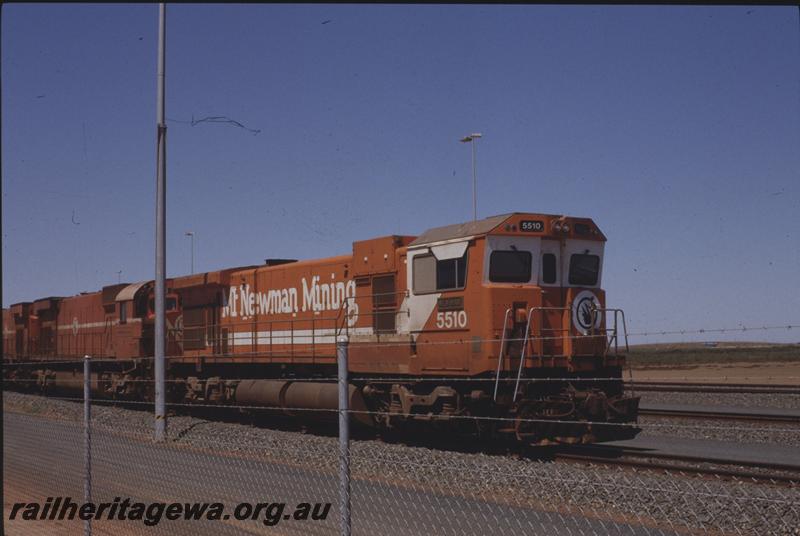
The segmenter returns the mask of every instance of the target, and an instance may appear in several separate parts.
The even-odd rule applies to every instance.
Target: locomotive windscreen
[[[517,283],[525,283],[529,281],[531,277],[532,255],[529,251],[507,250],[496,250],[491,252],[490,256],[489,277],[490,281],[494,282]]]
[[[597,284],[600,260],[599,256],[588,254],[573,254],[570,259],[569,276],[569,283],[572,285],[592,286]]]

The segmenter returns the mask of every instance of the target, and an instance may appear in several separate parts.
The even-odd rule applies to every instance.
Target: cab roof
[[[515,212],[490,217],[480,220],[429,229],[409,244],[410,248],[469,237],[484,236],[491,233],[504,234],[531,234],[535,236],[545,236],[551,238],[567,238],[584,239],[605,241],[607,239],[591,219],[559,215],[523,212]],[[534,229],[530,228],[523,229],[523,224],[538,224],[539,228]]]
[[[478,235],[485,235],[501,224],[510,217],[513,213],[498,215],[479,220],[458,224],[454,224],[430,229],[426,231],[409,244],[409,248],[430,243]]]

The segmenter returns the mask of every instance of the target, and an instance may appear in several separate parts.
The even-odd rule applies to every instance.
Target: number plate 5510
[[[524,220],[520,222],[520,231],[527,232],[540,232],[544,231],[544,222],[540,220]]]
[[[436,318],[436,326],[440,329],[444,329],[465,328],[467,325],[467,314],[465,310],[458,311],[438,312]]]

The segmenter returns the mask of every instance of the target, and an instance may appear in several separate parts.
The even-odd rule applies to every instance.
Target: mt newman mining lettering
[[[340,309],[346,300],[352,301],[356,294],[356,286],[355,281],[332,281],[328,283],[320,283],[320,276],[312,276],[310,286],[307,278],[302,278],[302,308],[298,307],[300,294],[297,287],[290,287],[278,289],[269,289],[265,291],[253,291],[248,283],[230,287],[223,305],[222,318],[240,316],[244,319],[256,315],[296,313],[300,311],[328,311]],[[347,308],[352,308],[352,304],[348,304]],[[331,274],[332,280],[335,274]]]

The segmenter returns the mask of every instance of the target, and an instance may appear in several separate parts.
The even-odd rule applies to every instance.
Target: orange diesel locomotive
[[[601,284],[604,236],[591,219],[527,213],[515,213],[428,230],[420,236],[391,236],[355,242],[351,254],[319,260],[268,259],[264,264],[167,279],[168,395],[171,402],[232,404],[286,410],[304,408],[303,416],[329,417],[337,402],[335,382],[336,341],[345,336],[349,342],[350,404],[358,421],[387,430],[400,430],[420,420],[484,436],[509,435],[527,443],[578,442],[633,436],[637,414],[638,398],[624,395],[621,374],[626,346],[623,312],[607,308]],[[99,292],[13,305],[3,312],[6,373],[46,391],[76,389],[76,364],[50,362],[92,355],[97,376],[92,386],[97,396],[126,400],[150,398],[152,371],[154,309],[152,282],[107,286]]]

